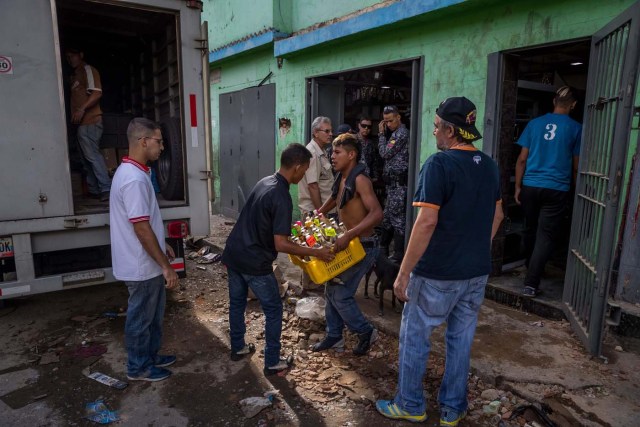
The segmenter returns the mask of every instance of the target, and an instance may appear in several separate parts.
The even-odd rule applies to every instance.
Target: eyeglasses
[[[371,129],[372,125],[368,124],[361,124],[363,123],[359,124],[361,128],[362,127],[364,129]]]
[[[330,129],[318,129],[319,132],[323,132],[327,134],[331,134],[332,132],[332,130]]]
[[[162,139],[152,137],[144,136],[143,137],[139,137],[138,140],[145,139],[151,139],[156,141],[160,144],[163,144],[164,140]]]

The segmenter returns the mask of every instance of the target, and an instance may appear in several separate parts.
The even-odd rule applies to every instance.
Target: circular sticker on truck
[[[13,70],[12,59],[11,57],[1,56],[0,54],[0,74],[13,74]]]

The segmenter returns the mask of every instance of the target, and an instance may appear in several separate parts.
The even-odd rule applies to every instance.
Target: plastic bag
[[[314,321],[318,321],[325,318],[325,307],[326,303],[323,297],[308,297],[299,300],[296,305],[296,315],[302,318],[309,319]]]
[[[85,407],[86,414],[86,418],[94,422],[101,424],[107,424],[118,421],[120,419],[116,411],[111,411],[106,405],[103,400],[98,400],[94,402],[87,403]]]
[[[246,418],[251,418],[255,416],[259,413],[264,409],[272,405],[273,399],[273,395],[268,397],[251,397],[243,399],[239,402],[242,410]]]

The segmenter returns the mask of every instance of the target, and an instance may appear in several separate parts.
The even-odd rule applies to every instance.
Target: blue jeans
[[[426,406],[423,388],[423,379],[430,350],[430,336],[433,329],[444,322],[447,323],[446,336],[446,357],[445,370],[438,398],[441,409],[448,408],[460,412],[467,410],[467,383],[470,366],[470,353],[477,322],[478,312],[483,301],[488,276],[481,276],[466,280],[445,281],[435,280],[412,274],[408,288],[409,301],[404,305],[400,330],[398,390],[394,400],[401,408],[413,415],[425,413]]]
[[[359,334],[370,332],[373,327],[362,313],[357,304],[354,297],[362,277],[369,271],[379,253],[379,247],[365,248],[366,257],[357,264],[338,276],[338,277],[344,284],[332,284],[330,280],[326,285],[325,290],[326,303],[325,312],[327,327],[327,336],[337,338],[342,337],[343,331],[345,325],[353,332]]]
[[[111,183],[111,179],[109,176],[105,161],[100,150],[99,146],[103,131],[103,125],[100,121],[99,123],[87,125],[80,125],[77,130],[77,134],[78,142],[82,156],[84,169],[87,177],[87,181],[89,192],[96,194],[110,191]]]
[[[142,374],[153,365],[161,345],[162,335],[162,324],[166,300],[165,281],[164,276],[161,275],[145,281],[129,281],[125,282],[129,292],[127,315],[125,326],[125,343],[128,357],[127,368],[128,375],[137,376]]]
[[[230,296],[229,316],[231,349],[233,353],[242,350],[246,345],[244,337],[246,332],[245,313],[247,303],[248,289],[250,288],[258,299],[265,316],[265,367],[272,367],[278,363],[280,359],[282,320],[283,308],[277,281],[273,273],[262,276],[254,276],[241,273],[228,267],[229,298]]]

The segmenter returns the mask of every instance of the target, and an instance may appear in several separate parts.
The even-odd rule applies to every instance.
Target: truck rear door
[[[54,5],[48,0],[27,1],[21,0],[3,0],[0,16],[0,27],[3,35],[0,39],[0,123],[0,215],[0,221],[72,215],[73,211],[63,93],[58,35]]]

